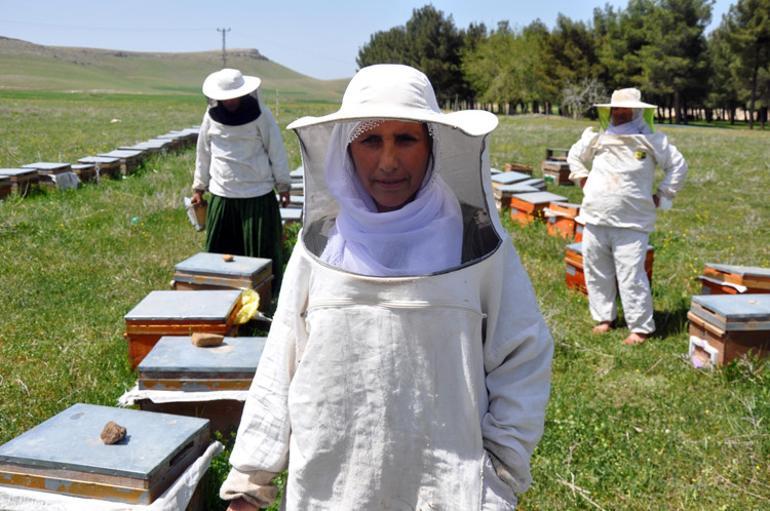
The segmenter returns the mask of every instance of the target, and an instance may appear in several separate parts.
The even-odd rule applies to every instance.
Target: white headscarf
[[[426,275],[457,266],[461,263],[463,230],[462,214],[458,199],[438,173],[440,169],[432,169],[434,158],[432,158],[422,184],[414,200],[395,211],[378,212],[374,201],[360,182],[348,152],[348,146],[353,136],[359,131],[360,122],[337,123],[333,130],[325,162],[326,180],[329,191],[339,204],[340,209],[321,259],[334,266],[357,274],[386,277],[391,276]],[[437,155],[437,139],[433,135],[433,154]]]
[[[643,114],[643,109],[634,107],[632,120],[626,123],[616,126],[612,123],[612,119],[610,116],[610,123],[606,131],[607,134],[618,135],[650,134],[653,132],[645,121]]]

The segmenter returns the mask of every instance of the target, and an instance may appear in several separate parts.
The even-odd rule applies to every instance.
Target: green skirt
[[[262,196],[251,198],[228,198],[212,195],[209,203],[206,221],[207,228],[206,247],[207,252],[247,256],[271,259],[273,276],[273,295],[277,296],[281,281],[284,259],[282,244],[282,226],[278,201],[272,192]]]

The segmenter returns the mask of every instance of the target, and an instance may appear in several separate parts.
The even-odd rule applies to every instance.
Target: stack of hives
[[[557,149],[547,148],[545,160],[541,164],[541,168],[545,180],[557,185],[570,186],[573,184],[569,179],[570,171],[569,165],[567,162],[567,156],[568,150],[564,149]]]

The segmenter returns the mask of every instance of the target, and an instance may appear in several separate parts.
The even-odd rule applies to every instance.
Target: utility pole
[[[223,64],[222,67],[226,69],[226,33],[230,31],[231,30],[229,27],[225,29],[224,27],[222,28],[217,28],[217,31],[222,33],[222,60]]]

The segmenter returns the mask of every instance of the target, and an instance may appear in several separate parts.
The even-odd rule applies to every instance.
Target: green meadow
[[[767,364],[757,360],[741,361],[714,371],[692,369],[687,357],[688,338],[686,317],[691,295],[699,293],[698,275],[706,261],[770,267],[770,134],[759,131],[662,126],[690,163],[689,179],[671,211],[660,213],[652,242],[656,249],[653,288],[658,332],[647,344],[623,347],[624,328],[600,338],[592,335],[586,297],[568,290],[564,284],[563,241],[547,236],[544,223],[522,228],[506,223],[531,278],[555,341],[552,394],[543,439],[532,458],[534,485],[520,500],[521,510],[770,510],[770,377]],[[78,401],[111,405],[136,379],[127,362],[123,315],[152,290],[169,288],[174,264],[203,248],[203,234],[193,231],[180,204],[191,190],[194,149],[151,158],[138,172],[121,180],[107,180],[65,192],[36,192],[24,199],[13,197],[0,202],[0,444],[7,441]],[[196,95],[29,92],[0,89],[0,168],[38,161],[68,161],[198,123],[206,104]],[[491,137],[491,161],[499,169],[507,162],[527,163],[538,169],[546,147],[569,147],[590,122],[539,116],[500,117],[501,124]],[[294,101],[266,97],[282,128],[301,115],[318,115],[335,110],[335,103]],[[301,163],[294,134],[283,131],[292,168]],[[220,457],[208,492],[213,502],[227,463]],[[549,187],[578,203],[581,192],[573,187]]]

